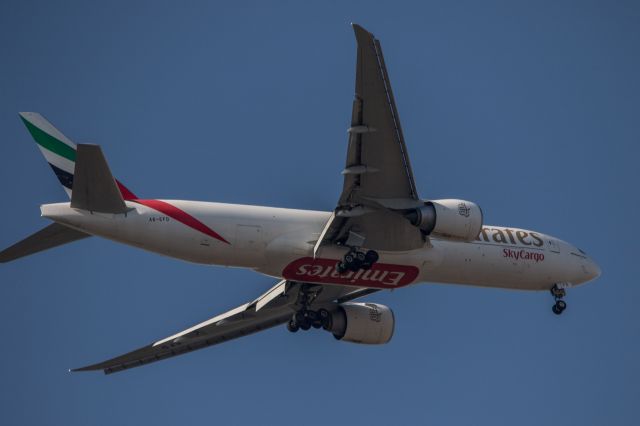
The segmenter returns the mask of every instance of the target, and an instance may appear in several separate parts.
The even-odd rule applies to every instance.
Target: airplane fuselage
[[[545,290],[556,284],[563,286],[579,285],[599,275],[599,268],[588,256],[570,244],[543,233],[508,227],[485,225],[475,241],[467,242],[431,237],[422,248],[401,252],[379,251],[380,259],[370,270],[339,273],[335,266],[348,249],[335,245],[321,248],[314,257],[313,248],[331,214],[327,212],[180,200],[135,200],[126,202],[129,212],[122,214],[104,214],[71,208],[69,203],[48,204],[41,207],[43,216],[81,231],[163,255],[195,263],[247,268],[274,277],[312,283],[337,284],[376,288],[396,288],[420,282],[435,282],[528,290]]]

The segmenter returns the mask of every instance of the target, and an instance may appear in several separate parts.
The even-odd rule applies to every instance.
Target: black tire
[[[322,326],[322,324],[320,320],[317,320],[312,322],[312,327],[315,329],[320,329]]]
[[[348,265],[352,264],[354,261],[354,257],[351,253],[347,253],[344,258],[344,262]]]
[[[379,256],[377,252],[373,250],[369,250],[366,254],[365,257],[366,261],[371,264],[373,264],[379,260]]]
[[[341,261],[337,263],[336,269],[339,274],[342,274],[348,270],[348,268],[346,264],[343,262]]]
[[[300,311],[299,311],[295,313],[294,320],[299,326],[306,320],[306,316],[304,312]]]
[[[559,315],[562,313],[562,309],[559,309],[557,305],[555,304],[552,306],[552,310],[554,314]]]
[[[324,309],[320,309],[318,312],[319,318],[323,329],[328,331],[331,330],[332,326],[332,316],[330,312],[328,310]]]
[[[566,308],[567,307],[566,302],[565,302],[562,300],[558,300],[555,305],[560,311],[564,311]]]
[[[298,325],[297,324],[294,320],[290,320],[287,325],[288,332],[289,331],[293,333],[297,332],[299,329]]]
[[[356,260],[354,262],[349,265],[349,269],[354,272],[356,272],[360,269],[362,264],[360,261]]]
[[[366,257],[365,253],[361,252],[357,252],[356,257],[358,261],[363,262],[365,261],[365,257]]]
[[[300,324],[300,328],[305,331],[309,330],[311,327],[311,323],[308,321],[304,321]]]

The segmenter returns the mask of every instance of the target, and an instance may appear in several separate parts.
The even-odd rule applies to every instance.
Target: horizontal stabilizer
[[[105,159],[100,146],[87,144],[78,144],[75,168],[75,172],[71,202],[71,207],[94,212],[111,213],[123,213],[127,211],[122,195]]]
[[[58,223],[54,223],[41,230],[8,248],[0,253],[0,263],[4,263],[12,261],[22,257],[85,238],[91,235],[67,227]]]

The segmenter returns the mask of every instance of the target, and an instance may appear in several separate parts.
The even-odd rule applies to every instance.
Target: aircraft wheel
[[[366,262],[370,263],[368,264],[373,264],[378,261],[379,257],[378,253],[377,252],[373,250],[370,250],[366,253],[365,258]]]
[[[356,272],[360,269],[362,264],[358,261],[356,260],[351,264],[349,269],[354,272]]]
[[[348,270],[348,268],[345,262],[339,261],[336,267],[336,269],[339,274],[342,274]]]
[[[287,325],[288,332],[289,331],[293,333],[297,332],[299,330],[299,326],[297,324],[294,320],[290,320]]]
[[[553,305],[552,310],[556,315],[560,315],[566,308],[566,302],[562,301],[563,300],[559,300]]]
[[[331,315],[328,310],[324,309],[320,309],[318,312],[318,316],[319,316],[322,327],[325,330],[330,330],[332,325],[331,322]]]
[[[305,320],[300,324],[300,328],[305,331],[309,330],[311,327],[311,322],[307,320]]]

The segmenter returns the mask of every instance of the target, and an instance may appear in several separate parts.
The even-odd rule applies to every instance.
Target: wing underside
[[[348,145],[342,193],[335,211],[317,248],[324,244],[345,244],[351,233],[361,235],[367,248],[379,250],[399,251],[415,249],[424,245],[425,239],[421,232],[404,217],[403,211],[418,207],[424,203],[419,200],[390,81],[379,40],[363,28],[354,24],[357,46],[356,80],[351,122],[348,132]]]
[[[340,205],[357,204],[368,204],[378,199],[418,199],[412,171],[380,43],[373,35],[358,25],[354,25],[357,47],[356,82],[348,144],[343,193],[340,198]]]
[[[312,298],[309,308],[345,302],[375,292],[375,289],[356,289],[337,286],[325,286],[294,283],[283,280],[255,300],[175,334],[123,355],[95,364],[70,370],[74,371],[90,371],[103,370],[106,375],[155,362],[255,333],[288,322],[292,316],[300,307],[300,297],[303,292]]]

